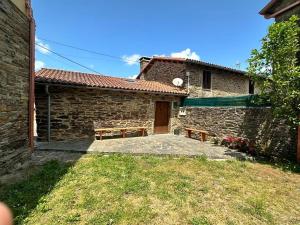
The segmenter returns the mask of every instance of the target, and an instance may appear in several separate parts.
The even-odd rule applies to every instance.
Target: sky
[[[247,69],[247,61],[253,48],[260,48],[260,40],[266,35],[268,26],[274,21],[265,19],[257,13],[267,4],[269,0],[156,0],[75,0],[32,0],[34,16],[36,21],[36,71],[42,67],[87,72],[96,72],[107,75],[132,78],[139,73],[139,66],[138,59],[142,56],[154,56],[152,55],[190,58],[243,70]],[[84,66],[80,66],[54,54],[56,53]],[[77,48],[71,48],[66,46],[72,46]],[[78,50],[83,49],[88,51]]]

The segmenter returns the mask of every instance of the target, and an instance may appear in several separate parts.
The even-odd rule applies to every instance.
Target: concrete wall
[[[29,59],[30,37],[29,22],[26,16],[9,0],[1,0],[0,3],[0,174],[4,173],[28,156],[29,152],[27,148],[28,138],[28,107],[29,85],[30,68]]]
[[[200,65],[188,65],[184,63],[180,63],[155,61],[154,65],[145,73],[141,77],[141,79],[149,80],[153,80],[163,82],[172,85],[173,78],[180,78],[184,80],[183,87],[188,88],[188,82],[186,74],[188,71],[190,74],[189,89],[190,93],[189,97],[209,97],[230,96],[249,95],[249,79],[247,76],[223,70],[219,70],[212,68],[205,67]],[[207,70],[211,71],[212,75],[211,79],[212,87],[209,91],[202,88],[203,70]]]
[[[148,134],[152,134],[153,130],[155,114],[155,101],[181,101],[178,97],[153,95],[140,93],[134,93],[114,91],[102,91],[98,89],[75,88],[57,87],[52,86],[48,89],[51,94],[51,140],[68,140],[72,139],[94,137],[94,128],[113,127],[125,127],[146,126]],[[47,140],[47,97],[43,86],[36,86],[36,105],[37,131],[39,139],[43,141]],[[171,112],[170,127],[170,132],[180,126],[176,117],[178,113],[178,109]]]
[[[295,153],[295,137],[288,126],[284,122],[273,119],[270,108],[253,108],[207,107],[186,107],[187,116],[182,116],[180,120],[183,126],[182,129],[182,133],[184,127],[190,127],[198,129],[202,129],[208,131],[211,135],[221,139],[227,136],[242,137],[247,138],[256,142],[258,150],[263,154],[274,157],[294,159]]]

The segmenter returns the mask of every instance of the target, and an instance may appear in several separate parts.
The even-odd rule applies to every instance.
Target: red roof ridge
[[[35,74],[42,72],[42,70],[53,71],[62,72],[66,72],[74,74],[79,74],[86,75],[99,76],[111,78],[123,79],[127,79],[125,78],[117,77],[110,75],[108,75],[100,73],[89,73],[78,71],[74,71],[62,69],[50,68],[46,68],[44,67],[39,70],[35,72],[37,73]],[[129,77],[128,79],[130,79]]]

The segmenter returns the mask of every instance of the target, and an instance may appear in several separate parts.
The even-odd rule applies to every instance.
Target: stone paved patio
[[[240,159],[245,158],[245,155],[239,152],[223,147],[214,145],[209,142],[204,143],[197,140],[187,138],[183,136],[178,136],[167,134],[161,135],[153,135],[145,137],[137,137],[113,139],[99,140],[87,140],[65,141],[46,143],[37,143],[37,150],[58,151],[85,153],[119,153],[142,154],[167,155],[190,156],[199,156],[204,155],[211,159],[227,159],[238,158]]]
[[[154,136],[127,138],[123,139],[109,139],[101,141],[97,140],[82,140],[61,142],[41,143],[37,143],[36,148],[29,160],[22,164],[18,164],[15,169],[8,174],[0,177],[0,183],[13,183],[27,177],[40,166],[51,160],[58,160],[64,162],[74,163],[87,153],[103,154],[122,153],[143,155],[145,154],[164,155],[185,156],[192,157],[204,155],[213,160],[222,160],[238,158],[239,159],[245,159],[246,155],[237,151],[214,145],[209,142],[204,143],[197,140],[187,138],[182,136],[166,135],[152,135]]]

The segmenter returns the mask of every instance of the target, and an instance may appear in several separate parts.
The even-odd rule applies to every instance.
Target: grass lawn
[[[16,224],[41,224],[45,225],[88,224],[188,224],[194,225],[221,224],[300,224],[300,174],[286,171],[264,164],[234,161],[209,161],[204,158],[176,158],[147,156],[142,157],[114,155],[108,156],[87,155],[79,159],[74,165],[60,163],[55,161],[49,162],[40,170],[26,180],[16,184],[0,188],[0,199],[13,208]]]

